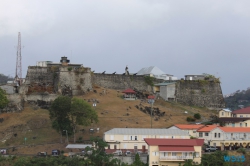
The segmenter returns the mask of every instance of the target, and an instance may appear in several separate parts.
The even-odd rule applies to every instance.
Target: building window
[[[193,131],[193,133],[196,133],[196,131]]]
[[[247,127],[247,123],[245,123],[245,127]]]
[[[216,138],[217,137],[217,133],[214,133],[214,137]]]
[[[205,136],[209,136],[209,133],[205,133]]]
[[[132,139],[129,140],[133,140],[133,136],[129,137]]]
[[[221,115],[224,116],[224,112],[222,112]]]
[[[137,140],[137,136],[135,136],[135,140]]]
[[[232,127],[235,127],[235,123],[232,123]]]
[[[213,146],[216,147],[216,143],[213,143]]]
[[[199,137],[203,137],[203,133],[201,132],[199,132]]]
[[[176,152],[172,152],[172,156],[176,156]]]
[[[244,115],[240,115],[241,119],[243,116]]]
[[[240,127],[242,127],[242,123],[240,123]]]
[[[218,133],[218,137],[220,138],[220,133]]]

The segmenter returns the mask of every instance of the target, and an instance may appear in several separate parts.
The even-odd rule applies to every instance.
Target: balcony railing
[[[193,156],[160,156],[160,160],[182,160],[189,159],[193,159]]]

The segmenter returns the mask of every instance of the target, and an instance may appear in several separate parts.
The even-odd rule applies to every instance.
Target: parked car
[[[208,146],[205,148],[205,152],[213,152],[217,150],[217,148],[212,146]]]
[[[131,154],[131,152],[130,151],[126,151],[125,154],[126,156],[130,156]]]
[[[47,156],[47,152],[39,152],[38,151],[37,156],[43,157]]]
[[[122,151],[120,150],[118,150],[112,153],[115,155],[117,155],[122,156]]]

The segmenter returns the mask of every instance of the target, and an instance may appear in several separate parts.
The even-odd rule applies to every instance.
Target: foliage
[[[190,116],[185,119],[189,122],[194,122],[195,120],[195,118],[194,118]]]
[[[135,159],[131,166],[145,166],[148,164],[144,164],[140,159],[140,158],[139,154],[136,154],[135,157]]]
[[[230,95],[230,96],[224,98],[226,105],[226,107],[232,110],[236,110],[240,108],[238,105],[243,105],[245,107],[250,106],[250,87],[248,88],[246,89],[248,90],[238,90]]]
[[[8,100],[6,96],[6,95],[5,91],[0,88],[0,109],[1,109],[5,108],[8,104],[9,101]]]
[[[196,137],[192,136],[190,136],[190,139],[198,139]]]
[[[144,78],[146,83],[151,86],[154,86],[154,81],[153,83],[154,79],[154,78],[149,76],[145,76]]]
[[[85,157],[88,158],[84,161],[88,161],[86,162],[91,163],[92,166],[113,166],[124,165],[120,160],[111,158],[114,156],[111,154],[107,154],[105,151],[105,147],[106,147],[109,145],[100,138],[96,137],[92,137],[91,139],[92,143],[93,141],[94,147],[90,148],[91,147],[86,147],[85,150],[87,152],[92,152],[90,153],[85,153]]]
[[[193,164],[193,160],[189,159],[185,160],[186,161],[182,164],[184,165],[181,165],[181,163],[179,163],[179,166],[191,166],[195,166],[195,164]]]
[[[240,148],[238,149],[237,150],[238,153],[246,154],[246,149],[244,148]]]
[[[59,97],[55,99],[51,106],[49,110],[50,114],[50,118],[52,121],[52,127],[58,131],[60,134],[63,130],[67,130],[68,135],[72,135],[73,132],[75,135],[77,125],[89,126],[92,122],[96,122],[98,121],[98,117],[96,112],[95,111],[88,103],[81,99],[75,98],[71,98],[67,96],[59,96]],[[64,131],[63,134],[65,134]],[[74,140],[75,142],[75,137]]]
[[[220,151],[216,151],[216,152],[209,154],[203,154],[201,160],[201,165],[204,166],[225,166],[229,164],[225,162],[224,161],[224,156],[227,156],[227,152]]]
[[[98,117],[96,111],[85,101],[81,99],[77,98],[72,98],[71,102],[71,106],[69,114],[70,122],[71,120],[71,125],[73,129],[74,134],[75,133],[77,124],[78,125],[88,126],[93,122],[98,122]],[[75,143],[75,138],[74,141]]]
[[[72,71],[72,67],[68,67],[68,71]]]
[[[14,78],[10,76],[7,76],[3,74],[0,74],[0,83],[2,83],[6,84],[8,82],[6,81],[10,81],[14,80]]]
[[[201,119],[201,115],[199,113],[195,113],[194,116],[195,119]]]

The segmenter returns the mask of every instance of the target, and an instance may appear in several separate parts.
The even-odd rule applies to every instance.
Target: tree
[[[144,164],[140,159],[140,158],[139,154],[136,154],[135,156],[135,160],[131,166],[143,166],[148,164]]]
[[[8,98],[7,100],[6,94],[4,90],[0,88],[0,109],[2,109],[6,107],[8,103]]]
[[[92,122],[98,122],[98,117],[96,111],[85,101],[81,99],[77,98],[72,98],[71,103],[71,108],[69,114],[70,119],[74,134],[74,143],[75,141],[75,134],[77,125],[89,126]]]
[[[88,103],[81,99],[75,98],[71,98],[67,96],[61,96],[57,98],[56,98],[52,104],[49,110],[50,114],[50,118],[52,121],[52,127],[58,131],[61,134],[63,130],[67,130],[68,135],[74,134],[74,143],[75,141],[75,134],[77,125],[80,125],[87,126],[91,124],[91,122],[96,122],[98,121],[98,117],[96,112]]]
[[[202,116],[198,113],[194,114],[194,116],[195,119],[200,119],[201,117]]]
[[[71,122],[68,115],[71,107],[71,98],[67,96],[60,96],[54,100],[49,110],[50,114],[50,118],[52,121],[52,126],[57,132],[62,133],[63,130],[67,130],[67,131],[69,135],[72,133],[72,129]]]
[[[100,138],[98,137],[92,137],[90,140],[93,142],[94,146],[95,147],[87,147],[85,148],[86,152],[91,151],[91,153],[85,153],[86,160],[94,166],[120,166],[127,165],[123,163],[118,159],[113,158],[113,155],[111,154],[107,154],[105,151],[105,147],[106,147],[109,145]]]

